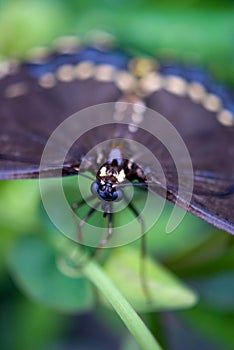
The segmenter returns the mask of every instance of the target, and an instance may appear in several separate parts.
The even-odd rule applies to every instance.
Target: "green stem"
[[[100,266],[96,263],[94,259],[90,260],[85,252],[83,255],[81,250],[78,246],[74,247],[74,243],[67,242],[61,246],[57,246],[57,249],[61,252],[65,253],[66,259],[73,263],[74,271],[79,271],[81,270],[80,266],[82,265],[82,274],[96,286],[113,307],[141,347],[142,350],[162,350],[162,349],[142,320],[132,307],[104,272]]]
[[[154,338],[152,334],[132,307],[123,296],[104,272],[95,262],[91,261],[84,267],[83,271],[86,277],[97,287],[110,303],[138,342],[142,349],[147,350],[163,350]]]

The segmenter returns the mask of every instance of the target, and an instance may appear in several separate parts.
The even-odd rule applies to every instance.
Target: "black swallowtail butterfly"
[[[151,135],[140,128],[146,107],[155,110],[165,117],[178,131],[185,143],[191,156],[194,174],[194,188],[190,204],[181,202],[181,206],[187,207],[190,212],[220,228],[234,235],[234,104],[231,94],[222,86],[218,84],[204,71],[193,66],[176,65],[170,62],[159,62],[150,58],[138,58],[121,50],[109,48],[104,45],[87,46],[64,40],[52,51],[44,55],[38,55],[29,62],[18,64],[12,61],[0,63],[0,179],[35,178],[39,176],[50,177],[54,176],[54,169],[49,164],[40,170],[40,161],[45,144],[55,128],[69,116],[88,107],[104,103],[122,101],[131,103],[131,111],[118,111],[117,119],[125,112],[135,119],[135,125],[102,125],[82,135],[66,158],[63,167],[63,177],[79,173],[81,161],[85,161],[85,155],[92,147],[108,138],[126,138],[142,143],[159,159],[166,176],[167,187],[166,198],[175,202],[178,196],[176,170],[174,163],[161,144]],[[107,203],[123,198],[122,190],[116,186],[125,180],[134,181],[147,185],[144,174],[146,167],[150,169],[152,182],[155,178],[150,164],[140,165],[123,157],[121,148],[125,145],[113,144],[109,150],[105,150],[106,158],[103,164],[95,159],[87,164],[87,169],[98,175],[92,186],[92,192]],[[160,193],[160,180],[156,186]],[[186,171],[183,179],[186,187]],[[97,164],[102,164],[97,173]]]

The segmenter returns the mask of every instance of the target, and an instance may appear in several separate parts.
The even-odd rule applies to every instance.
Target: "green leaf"
[[[40,196],[38,181],[33,179],[34,180],[29,180],[5,181],[0,182],[0,189],[1,203],[5,205],[0,205],[0,228],[7,227],[7,228],[16,231],[20,231],[29,230],[36,222],[36,216],[37,206]]]
[[[5,259],[8,252],[17,237],[23,235],[27,232],[35,232],[38,226],[37,205],[40,198],[40,194],[37,180],[19,180],[15,181],[9,180],[11,181],[0,181],[0,199],[1,197],[0,213],[0,276],[5,268]]]
[[[222,274],[218,274],[214,276],[210,276],[202,279],[194,280],[194,284],[199,292],[201,298],[203,302],[215,309],[220,310],[234,311],[234,298],[233,294],[234,290],[234,276],[233,271],[229,271],[231,272],[226,272]]]
[[[12,289],[7,289],[8,296],[2,300],[2,307],[4,304],[4,312],[1,312],[0,318],[1,336],[1,349],[15,350],[26,349],[31,349],[35,350],[48,349],[47,345],[52,343],[55,339],[63,335],[67,323],[67,319],[64,315],[38,304],[36,304],[27,299],[19,293],[15,294]],[[29,329],[29,324],[30,326],[30,332]]]
[[[61,273],[56,266],[56,255],[52,248],[44,242],[36,237],[25,237],[15,245],[9,257],[9,266],[12,274],[16,282],[27,295],[36,301],[37,301],[62,311],[71,312],[83,311],[88,309],[92,306],[93,298],[90,286],[86,279],[82,278],[70,278]]]
[[[168,222],[173,207],[173,203],[166,202],[163,214],[153,227],[149,231],[146,238],[147,242],[148,251],[162,259],[166,259],[170,256],[176,256],[179,254],[183,254],[193,248],[196,247],[206,240],[213,234],[213,230],[212,226],[206,223],[200,219],[191,214],[187,213],[180,224],[169,234],[165,234],[165,228]],[[183,214],[183,209],[179,209]],[[153,215],[153,211],[149,214]]]
[[[54,6],[47,1],[41,1],[39,2],[23,0],[21,1],[8,1],[5,5],[1,6],[0,17],[0,31],[5,34],[0,37],[0,50],[2,54],[18,57],[24,56],[25,54],[31,47],[48,43],[57,35],[63,33],[62,28],[66,31],[65,27],[66,19],[65,10],[63,6],[59,6],[58,1],[56,6]]]
[[[214,228],[213,230],[213,234],[201,244],[196,245],[193,247],[188,246],[188,249],[181,253],[176,251],[174,256],[167,258],[167,265],[181,277],[190,279],[197,278],[203,278],[211,275],[215,275],[227,271],[233,271],[234,261],[234,249],[231,245],[233,238],[227,233]]]
[[[121,248],[112,253],[104,267],[106,272],[137,311],[141,312],[177,309],[191,307],[196,303],[197,299],[196,294],[181,282],[170,272],[165,268],[161,266],[150,258],[146,258],[144,261],[145,277],[144,275],[146,285],[150,295],[150,302],[147,298],[142,288],[141,277],[139,273],[140,267],[139,253],[133,249],[125,248]]]
[[[181,314],[185,323],[194,328],[198,332],[199,332],[208,339],[213,340],[217,344],[218,348],[225,350],[230,350],[234,349],[233,325],[234,323],[234,314],[228,312],[209,309],[206,305],[200,304],[197,307],[190,310],[184,311]]]

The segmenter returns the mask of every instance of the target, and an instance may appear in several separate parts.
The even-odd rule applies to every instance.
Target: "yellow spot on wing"
[[[27,87],[25,83],[23,82],[17,82],[19,83],[15,83],[8,86],[5,91],[5,96],[11,98],[12,98],[16,97],[21,96],[27,93]]]

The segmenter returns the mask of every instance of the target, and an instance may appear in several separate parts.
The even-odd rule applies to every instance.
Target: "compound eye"
[[[91,186],[91,191],[94,195],[98,195],[98,190],[99,186],[98,186],[97,182],[93,182]]]
[[[116,196],[117,194],[115,201],[121,201],[123,198],[123,191],[121,189],[117,189],[119,190],[116,190]]]

